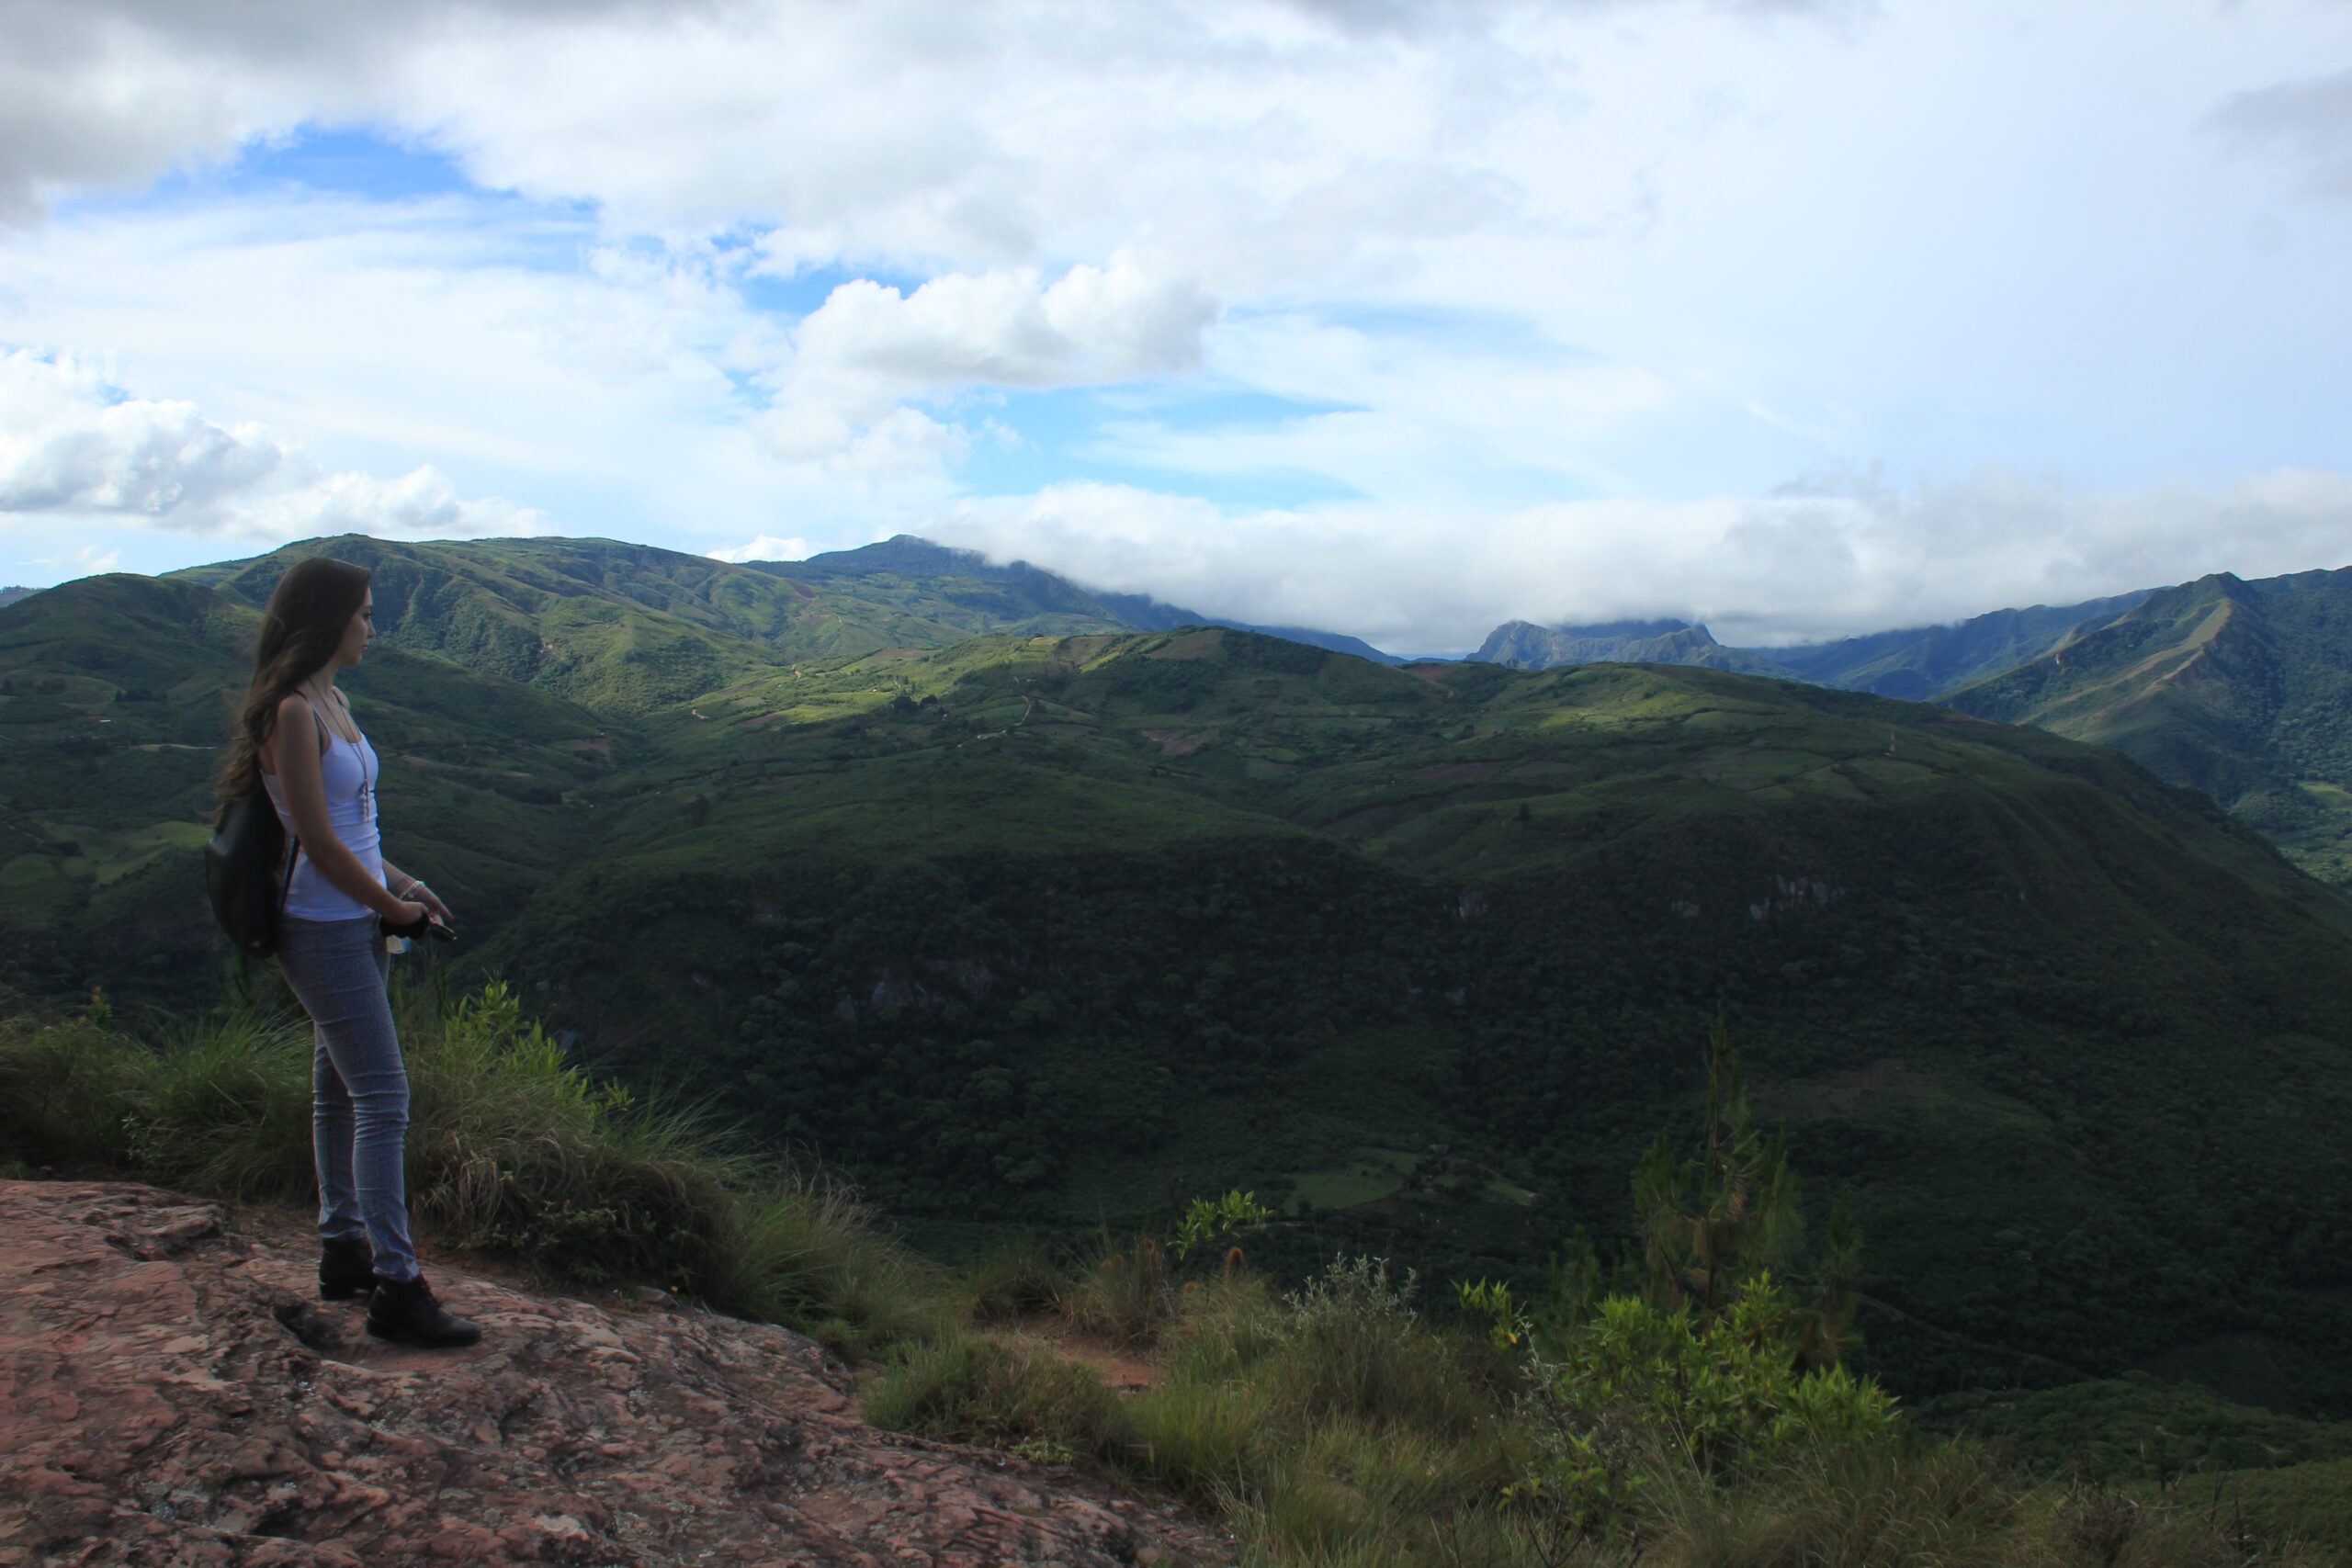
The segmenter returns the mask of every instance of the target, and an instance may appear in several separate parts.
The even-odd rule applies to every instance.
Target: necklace
[[[322,712],[328,731],[358,750],[360,739],[356,722],[350,717],[346,704],[331,681],[322,683],[315,676],[302,683],[302,689],[316,711]],[[356,796],[364,821],[372,821],[374,817],[373,777],[363,756],[360,783]]]
[[[331,681],[322,684],[315,676],[303,683],[303,690],[315,708],[322,714],[322,721],[332,734],[356,745],[357,741],[356,724],[350,719],[347,709]]]

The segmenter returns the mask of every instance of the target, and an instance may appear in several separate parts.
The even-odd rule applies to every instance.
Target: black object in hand
[[[434,920],[428,910],[408,924],[395,924],[389,917],[379,917],[383,934],[413,940],[428,936],[444,942],[454,942],[458,936],[450,927]]]

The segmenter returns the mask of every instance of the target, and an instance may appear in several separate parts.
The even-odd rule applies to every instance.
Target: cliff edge
[[[361,1331],[363,1306],[316,1300],[312,1259],[227,1231],[220,1206],[133,1184],[0,1181],[0,1564],[385,1565],[417,1563],[931,1565],[1191,1563],[1226,1561],[1231,1546],[1170,1505],[1125,1497],[1100,1482],[994,1454],[881,1431],[857,1419],[848,1372],[812,1341],[785,1330],[669,1308],[630,1315],[436,1269],[436,1287],[485,1330],[480,1347],[431,1353],[382,1345]]]

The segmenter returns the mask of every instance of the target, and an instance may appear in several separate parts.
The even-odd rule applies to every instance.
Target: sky
[[[2251,578],[2352,562],[2352,0],[1213,0],[1209,3],[662,0],[0,0],[0,584],[164,570],[352,530],[402,539],[598,535],[737,560],[791,558],[910,532],[1246,622],[1326,626],[1406,653],[1472,649],[1499,622],[1680,616],[1749,645],[1834,637],[2234,572]]]

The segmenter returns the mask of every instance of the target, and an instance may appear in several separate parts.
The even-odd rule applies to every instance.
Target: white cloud
[[[269,196],[168,213],[63,218],[15,246],[0,244],[0,336],[57,357],[105,350],[109,378],[137,400],[193,402],[224,428],[254,422],[304,447],[322,468],[401,474],[425,457],[464,492],[527,496],[537,509],[584,531],[674,539],[689,549],[724,542],[729,518],[792,516],[796,532],[832,526],[865,539],[876,519],[933,503],[947,492],[941,461],[971,437],[945,431],[926,461],[915,416],[839,444],[827,458],[779,464],[752,422],[790,352],[788,329],[747,305],[731,280],[748,256],[686,243],[659,251],[605,244],[582,219],[544,213],[501,226],[491,204],[449,197],[400,204]],[[585,255],[581,271],[548,270],[548,253]]]
[[[1231,512],[1203,502],[1112,486],[1064,485],[1030,497],[964,502],[924,531],[944,542],[1040,564],[1101,589],[1149,592],[1204,613],[1261,624],[1314,626],[1353,634],[1394,651],[1454,651],[1476,647],[1495,626],[1514,618],[1555,625],[1659,615],[1702,620],[1724,641],[1765,645],[1951,621],[1999,608],[2079,601],[2230,570],[2248,578],[2352,563],[2352,474],[2282,469],[2217,491],[2179,487],[2098,493],[1994,470],[1910,491],[1848,482],[1759,499],[1596,500],[1483,513],[1441,513],[1353,503],[1285,512]]]
[[[549,532],[548,523],[531,509],[495,498],[467,499],[429,465],[390,481],[358,471],[323,472],[300,450],[250,422],[224,428],[187,402],[121,396],[92,365],[16,350],[0,354],[0,517],[17,524],[51,518],[67,525],[124,521],[233,541],[274,543],[322,534],[353,532],[396,537],[471,537]]]
[[[1197,368],[1203,332],[1216,316],[1216,306],[1194,283],[1153,276],[1124,253],[1107,269],[1078,265],[1046,286],[1034,270],[938,276],[909,294],[865,279],[843,284],[801,322],[795,338],[799,359],[845,372],[861,372],[912,387],[977,383],[1028,387],[1121,379]]]
[[[10,570],[29,567],[41,569],[54,581],[113,572],[121,567],[120,550],[85,546],[74,548],[70,555],[15,560],[6,563]]]
[[[268,482],[286,458],[284,450],[252,423],[227,430],[204,419],[187,401],[111,400],[93,371],[72,361],[52,363],[18,351],[0,356],[0,512],[134,513],[166,524],[208,528],[223,499]]]
[[[758,561],[795,561],[804,559],[817,552],[808,540],[798,537],[783,537],[763,534],[744,544],[706,551],[710,558],[733,563]]]
[[[846,459],[859,468],[905,468],[925,461],[952,467],[968,447],[969,434],[902,405],[905,399],[944,395],[967,387],[1027,388],[1114,382],[1195,369],[1203,357],[1203,335],[1217,313],[1214,301],[1186,278],[1159,276],[1123,252],[1105,268],[1080,264],[1047,284],[1035,269],[942,275],[909,293],[863,278],[842,284],[796,328],[789,365],[775,373],[782,390],[759,425],[773,449],[789,460]]]

